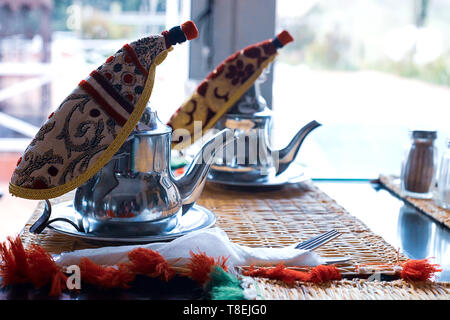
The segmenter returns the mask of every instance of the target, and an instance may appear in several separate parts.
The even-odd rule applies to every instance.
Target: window
[[[298,127],[313,119],[323,123],[323,127],[319,128],[307,138],[297,160],[310,166],[312,177],[327,178],[375,178],[381,173],[399,173],[404,149],[409,140],[408,129],[427,128],[439,131],[436,145],[442,152],[445,147],[445,139],[450,136],[450,29],[450,2],[443,0],[355,0],[299,1],[277,0],[277,30],[288,29],[296,40],[281,50],[274,67],[273,104],[276,113],[275,126],[281,134],[275,136],[276,144],[283,145],[294,134]]]
[[[286,29],[293,34],[295,41],[282,49],[263,88],[263,94],[275,111],[274,147],[283,147],[300,127],[314,119],[324,124],[307,138],[296,160],[310,167],[310,176],[317,178],[375,178],[380,173],[398,173],[410,129],[423,127],[438,130],[436,145],[442,151],[450,134],[448,101],[450,96],[450,2],[443,0],[329,0],[325,1],[253,0],[240,1],[140,0],[88,0],[34,1],[32,6],[21,0],[9,0],[0,5],[0,68],[0,149],[2,156],[14,152],[2,173],[8,180],[18,154],[22,152],[50,112],[69,94],[79,81],[125,43],[150,33],[159,32],[190,18],[196,20],[211,4],[213,31],[204,22],[196,21],[201,31],[200,39],[176,48],[159,68],[151,102],[164,122],[195,88],[195,81],[199,80],[231,53],[250,44],[272,37],[277,32]],[[209,60],[209,67],[205,69],[205,60]]]

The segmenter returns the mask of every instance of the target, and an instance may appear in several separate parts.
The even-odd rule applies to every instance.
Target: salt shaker
[[[441,160],[438,178],[437,183],[437,191],[435,201],[439,206],[445,209],[450,209],[450,137],[447,141],[447,148],[443,155]]]
[[[402,192],[407,196],[417,198],[428,199],[432,197],[432,188],[435,181],[435,177],[437,164],[437,150],[434,144],[437,135],[436,131],[431,131],[415,130],[410,132],[411,144],[405,155],[402,165],[401,176],[401,182]]]

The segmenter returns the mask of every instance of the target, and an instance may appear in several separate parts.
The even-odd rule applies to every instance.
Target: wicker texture
[[[380,175],[379,180],[382,185],[390,191],[411,205],[419,211],[427,215],[433,219],[443,224],[450,229],[450,210],[447,210],[440,207],[432,200],[424,199],[417,199],[403,195],[401,191],[400,181],[399,177],[391,175]]]
[[[322,257],[335,257],[352,256],[352,262],[340,265],[341,271],[345,273],[354,273],[356,265],[365,264],[376,264],[395,263],[397,259],[397,250],[384,241],[381,237],[376,235],[358,219],[351,215],[312,183],[303,183],[296,185],[288,186],[278,191],[271,191],[254,193],[240,190],[229,190],[225,192],[218,187],[211,186],[205,190],[199,203],[215,212],[217,216],[217,225],[226,231],[231,240],[244,245],[258,247],[284,247],[308,239],[332,228],[338,230],[342,235],[316,250]],[[406,258],[400,255],[401,261]]]
[[[351,215],[312,183],[307,182],[301,184],[288,186],[279,190],[256,192],[248,192],[241,190],[227,190],[211,185],[206,186],[198,203],[214,212],[217,217],[216,226],[222,228],[234,242],[253,247],[284,247],[307,239],[333,228],[339,231],[342,235],[316,250],[322,257],[337,257],[352,256],[351,262],[339,266],[343,273],[354,273],[356,265],[365,264],[378,264],[395,263],[397,259],[397,250],[384,241],[382,237],[376,235],[359,220]],[[102,244],[60,234],[48,228],[40,235],[29,234],[29,228],[42,212],[43,204],[41,202],[34,215],[22,232],[22,237],[25,244],[36,243],[53,253],[101,246]],[[54,200],[54,202],[66,201],[74,197],[72,192]],[[406,258],[400,255],[401,261]]]
[[[335,281],[320,285],[308,283],[297,283],[292,285],[288,285],[280,281],[264,279],[256,279],[254,278],[247,282],[249,288],[255,290],[257,294],[256,299],[267,300],[449,300],[450,296],[450,283],[431,283],[427,282],[411,284],[405,281],[399,280],[388,282],[363,280],[359,279]]]
[[[345,277],[359,276],[358,265],[370,264],[383,265],[407,259],[379,236],[375,234],[360,221],[350,214],[311,182],[306,182],[300,184],[287,186],[279,190],[252,192],[241,190],[225,189],[209,184],[205,188],[198,203],[214,212],[217,217],[216,225],[226,231],[231,240],[237,243],[249,246],[282,247],[305,240],[333,228],[343,234],[315,251],[324,257],[335,257],[352,256],[352,261],[337,266]],[[326,299],[330,298],[349,299],[418,298],[449,298],[448,284],[427,284],[428,288],[417,290],[409,284],[399,281],[377,283],[362,280],[333,282],[330,286],[307,284],[300,284],[289,286],[278,282],[255,278],[254,282],[264,299]],[[40,203],[39,207],[25,227],[21,235],[25,244],[36,243],[52,253],[85,248],[100,247],[101,243],[88,242],[77,238],[59,234],[48,228],[40,235],[31,234],[28,230],[31,225],[41,214],[44,203]],[[379,270],[386,274],[392,274],[392,267],[386,266]],[[54,201],[65,201],[71,198],[74,194],[68,194]]]

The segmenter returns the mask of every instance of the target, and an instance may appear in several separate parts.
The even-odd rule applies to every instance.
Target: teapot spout
[[[313,120],[300,129],[287,146],[283,149],[272,153],[272,157],[278,156],[278,159],[274,159],[278,165],[276,174],[278,175],[285,171],[294,160],[304,140],[309,133],[313,130],[322,125],[314,120]]]
[[[171,180],[177,187],[180,193],[183,205],[182,210],[183,214],[191,208],[199,197],[202,191],[211,165],[217,152],[222,150],[227,144],[235,140],[233,131],[229,129],[224,129],[216,134],[204,144],[191,163],[183,176],[177,179],[171,174],[170,175]]]

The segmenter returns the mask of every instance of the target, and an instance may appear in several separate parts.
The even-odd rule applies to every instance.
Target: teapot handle
[[[85,232],[84,228],[83,228],[82,224],[77,224],[69,219],[65,218],[57,218],[50,220],[52,209],[50,201],[47,198],[45,201],[45,205],[44,210],[41,216],[30,228],[30,232],[35,233],[33,234],[38,234],[42,233],[45,228],[47,227],[52,223],[56,221],[61,221],[66,222],[70,224],[79,232]]]

